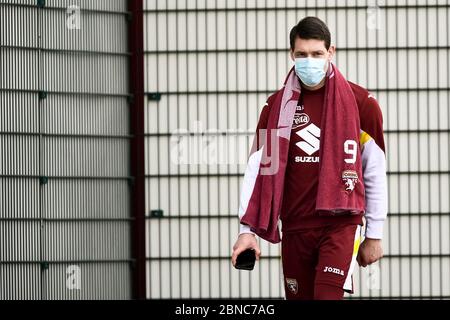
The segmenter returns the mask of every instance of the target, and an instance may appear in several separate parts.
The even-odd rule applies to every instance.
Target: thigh
[[[324,233],[320,241],[318,253],[318,260],[316,269],[315,286],[320,284],[324,285],[337,287],[342,290],[342,297],[345,291],[353,294],[353,280],[352,276],[355,265],[361,237],[361,226],[357,225],[337,225],[327,229]],[[317,292],[315,296],[320,298],[321,293]]]
[[[311,231],[301,232],[283,235],[282,244],[282,259],[286,299],[291,300],[312,300],[314,297],[314,283],[317,259],[317,241],[318,237]]]

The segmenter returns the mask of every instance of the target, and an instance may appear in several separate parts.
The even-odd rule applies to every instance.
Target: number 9
[[[357,143],[353,140],[346,140],[344,144],[344,151],[346,154],[350,154],[352,157],[349,159],[344,159],[345,162],[350,164],[354,164],[356,162],[357,152]]]

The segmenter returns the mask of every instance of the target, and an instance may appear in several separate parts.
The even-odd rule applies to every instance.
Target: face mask
[[[317,85],[322,81],[325,76],[326,72],[324,69],[325,65],[328,61],[327,59],[313,58],[295,58],[295,71],[298,76],[303,83],[308,86],[313,87]]]

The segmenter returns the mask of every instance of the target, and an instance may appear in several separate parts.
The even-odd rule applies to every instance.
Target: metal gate
[[[389,213],[384,235],[385,258],[372,267],[355,271],[357,290],[353,298],[450,298],[450,63],[449,0],[407,1],[235,0],[143,0],[129,0],[0,0],[0,299],[66,299],[191,298],[284,298],[279,247],[261,243],[263,256],[252,273],[235,271],[230,264],[231,249],[238,232],[238,203],[245,162],[259,113],[268,95],[277,89],[290,66],[288,51],[288,32],[303,16],[316,15],[328,24],[337,48],[336,63],[347,78],[369,89],[377,97],[383,112],[388,161]],[[177,148],[187,142],[211,150],[201,158],[180,160]]]
[[[0,102],[0,299],[129,299],[132,295],[132,279],[131,230],[133,221],[131,211],[130,143],[128,22],[129,14],[126,0],[103,1],[85,0],[33,0],[9,1],[1,0],[0,41],[1,51]]]
[[[238,149],[230,149],[241,159],[247,157],[258,115],[267,97],[279,87],[291,65],[288,54],[290,29],[303,17],[313,15],[323,19],[331,30],[333,43],[337,45],[336,63],[347,79],[366,87],[377,97],[383,112],[388,161],[389,215],[385,226],[384,259],[370,268],[357,270],[355,276],[357,288],[354,298],[450,298],[450,209],[449,205],[450,113],[449,15],[450,5],[448,1],[299,1],[291,0],[217,1],[185,0],[161,1],[147,0],[145,11],[145,44],[147,104],[146,108],[148,276],[147,296],[151,298],[206,297],[244,297],[283,298],[279,247],[262,243],[262,258],[253,272],[238,272],[231,267],[230,258],[232,246],[237,237],[239,192],[244,170],[242,163],[203,163],[177,164],[172,161],[173,146],[186,138],[211,136],[215,138],[224,134],[230,139],[245,139]]]

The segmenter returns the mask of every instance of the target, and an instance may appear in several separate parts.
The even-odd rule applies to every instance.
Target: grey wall
[[[279,87],[292,64],[287,51],[289,30],[305,15],[317,15],[328,24],[333,36],[332,41],[337,47],[336,64],[347,78],[369,89],[377,98],[383,111],[388,163],[389,201],[389,218],[385,226],[384,259],[370,268],[355,270],[356,294],[352,297],[450,297],[449,140],[450,119],[449,106],[449,1],[378,1],[378,8],[375,1],[224,1],[163,1],[147,0],[145,13],[146,89],[149,93],[161,92],[161,101],[148,100],[146,109],[147,153],[147,213],[155,209],[163,209],[163,218],[151,217],[147,218],[148,250],[148,297],[283,297],[279,247],[261,243],[263,257],[252,273],[233,270],[229,259],[238,231],[237,209],[245,162],[232,160],[230,164],[179,164],[172,162],[171,154],[175,142],[173,134],[181,128],[193,133],[199,120],[204,130],[216,129],[220,132],[241,132],[232,139],[239,147],[229,146],[229,155],[246,160],[258,115],[268,95]]]
[[[255,0],[251,1],[145,0],[144,19],[146,106],[146,196],[147,298],[246,297],[284,298],[279,247],[261,242],[263,257],[253,272],[239,272],[231,267],[230,256],[238,231],[237,209],[245,163],[260,110],[269,94],[278,89],[291,65],[287,51],[289,29],[305,15],[317,15],[328,23],[338,50],[335,62],[348,79],[368,88],[377,98],[383,111],[388,163],[389,195],[389,217],[385,227],[385,258],[370,268],[356,270],[354,298],[437,297],[450,298],[450,243],[449,136],[450,128],[449,1],[377,1],[335,1]],[[126,299],[131,297],[131,237],[128,85],[127,10],[125,0],[45,1],[45,7],[37,8],[38,1],[0,1],[0,299]],[[81,6],[80,30],[69,30],[67,8],[71,3]],[[207,150],[197,161],[178,163],[174,161],[188,142],[195,148],[193,154]],[[68,290],[67,279],[72,279],[70,266],[79,266],[81,290]],[[162,217],[152,210],[162,210]]]
[[[0,299],[126,299],[131,297],[130,209],[129,160],[127,10],[125,0],[103,1],[67,1],[47,0],[44,7],[37,7],[38,1],[0,1],[0,41],[1,49],[0,102]],[[79,29],[69,29],[67,24],[74,16],[66,11],[69,4],[81,7]],[[67,285],[68,280],[80,288],[71,290]],[[40,184],[40,177],[48,177],[48,183]],[[74,273],[70,266],[75,266],[80,273]],[[79,282],[73,281],[75,276],[79,276]],[[40,96],[40,92],[46,92],[46,97]]]

